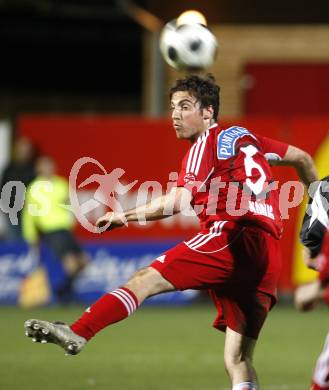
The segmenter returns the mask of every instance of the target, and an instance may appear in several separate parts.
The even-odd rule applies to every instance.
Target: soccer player
[[[320,300],[324,300],[329,306],[329,175],[321,180],[314,194],[311,199],[304,218],[300,235],[304,248],[304,258],[305,262],[308,267],[319,271],[319,276],[317,280],[307,285],[303,285],[296,289],[295,296],[296,307],[300,310],[308,310],[313,309]],[[317,361],[313,376],[313,381],[311,390],[320,390],[329,389],[329,335],[328,333],[323,350]]]
[[[184,204],[194,206],[202,226],[199,233],[162,254],[147,267],[136,272],[125,285],[101,297],[71,326],[32,319],[25,322],[26,335],[38,342],[52,342],[58,344],[69,354],[77,354],[90,339],[106,326],[122,320],[135,311],[147,297],[168,291],[191,289],[209,290],[218,312],[214,327],[225,332],[224,362],[234,390],[254,390],[258,388],[256,374],[252,363],[253,353],[259,333],[269,311],[276,302],[276,288],[280,270],[280,259],[279,240],[282,228],[279,209],[278,194],[266,156],[275,163],[295,166],[306,186],[317,178],[313,162],[309,155],[296,147],[255,135],[246,129],[236,126],[224,130],[216,124],[219,107],[219,88],[211,76],[204,77],[192,75],[176,82],[170,91],[172,119],[177,138],[190,141],[192,144],[183,160],[176,187],[168,193],[143,206],[120,213],[109,212],[97,221],[98,227],[110,230],[124,225],[124,221],[132,222],[145,218],[149,221],[163,218],[184,211]]]

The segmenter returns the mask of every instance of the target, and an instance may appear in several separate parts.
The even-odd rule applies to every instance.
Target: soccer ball
[[[214,61],[216,57],[218,44],[215,37],[208,28],[200,24],[187,24],[177,25],[176,20],[173,20],[165,25],[160,36],[160,49],[164,59],[171,66],[178,70],[200,70],[209,67]]]

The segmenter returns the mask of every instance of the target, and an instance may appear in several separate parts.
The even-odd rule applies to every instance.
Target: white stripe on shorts
[[[228,221],[216,221],[211,228],[210,227],[209,233],[205,234],[200,233],[189,241],[185,242],[185,243],[190,249],[194,249],[199,248],[199,247],[204,245],[213,238],[221,235],[222,233],[222,229],[225,224]]]
[[[206,237],[207,237],[213,233],[208,233],[204,235],[204,234],[199,233],[199,234],[190,240],[190,241],[184,243],[188,244],[186,245],[190,247],[193,245],[197,244],[201,241]]]

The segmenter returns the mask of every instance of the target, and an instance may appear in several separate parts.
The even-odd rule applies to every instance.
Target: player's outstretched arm
[[[318,180],[317,171],[313,160],[311,156],[306,152],[294,146],[290,145],[289,146],[286,153],[283,159],[273,163],[273,165],[284,165],[293,166],[296,170],[301,180],[307,187],[313,182]]]
[[[127,222],[148,221],[163,219],[178,213],[189,206],[192,197],[190,191],[189,191],[183,187],[174,187],[168,194],[161,196],[142,206],[125,211],[122,213],[109,212],[102,217],[96,222],[96,226],[101,229],[108,225],[107,230],[113,230],[113,229],[127,224]]]

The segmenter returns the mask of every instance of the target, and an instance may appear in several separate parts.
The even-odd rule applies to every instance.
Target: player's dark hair
[[[212,106],[214,111],[213,117],[216,121],[218,117],[220,100],[219,98],[220,88],[216,83],[214,76],[210,74],[205,75],[207,76],[191,75],[187,76],[183,79],[178,79],[175,84],[171,88],[169,94],[170,100],[175,92],[182,91],[188,91],[190,95],[194,96],[200,102],[201,108]]]

